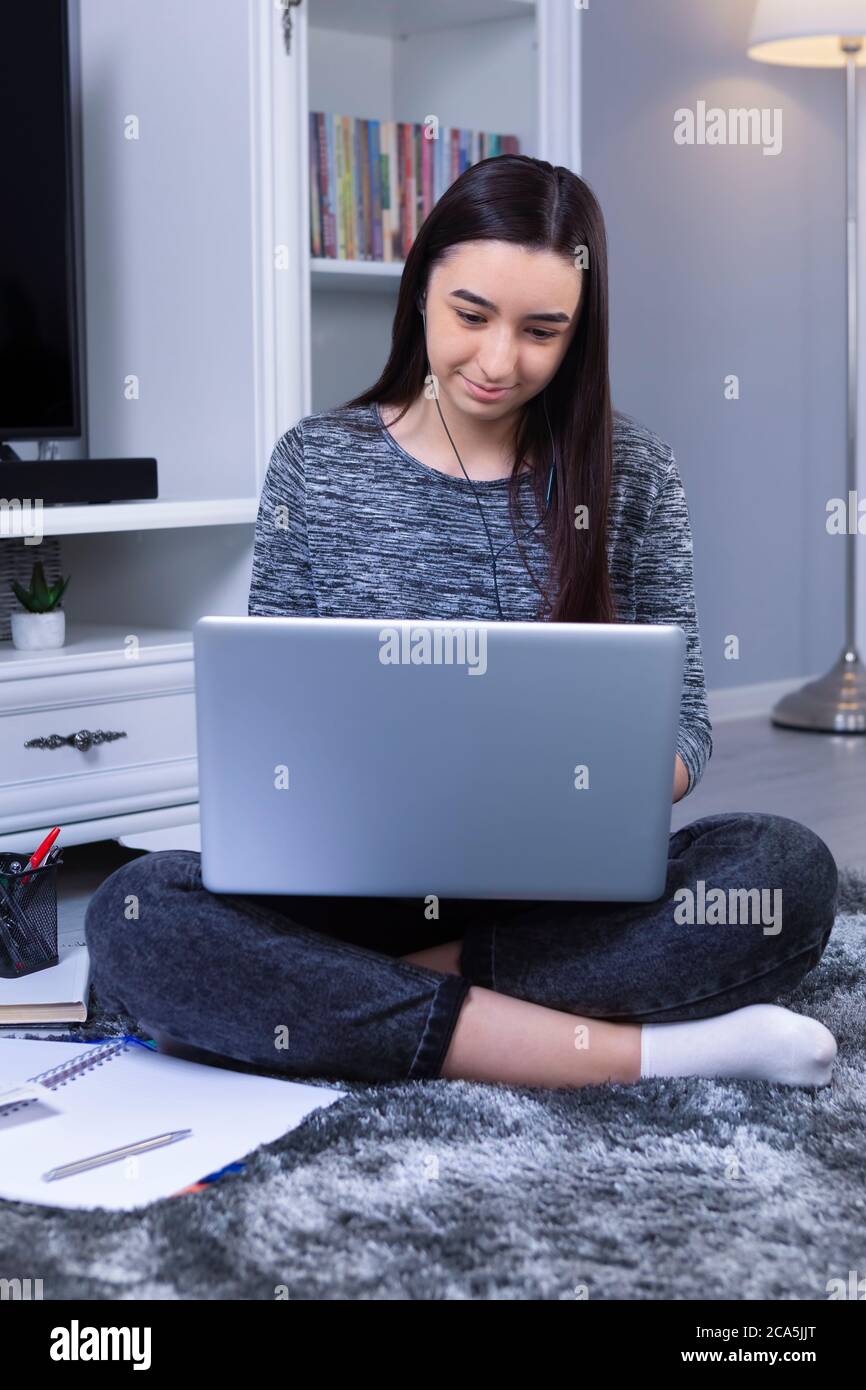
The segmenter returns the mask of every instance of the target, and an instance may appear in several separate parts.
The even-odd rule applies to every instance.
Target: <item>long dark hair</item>
[[[425,387],[427,360],[419,302],[426,293],[430,270],[455,244],[482,239],[504,240],[528,249],[555,251],[584,269],[578,322],[565,356],[544,394],[558,463],[551,507],[544,522],[553,598],[529,571],[543,599],[538,616],[562,622],[615,622],[606,551],[608,508],[612,476],[613,421],[608,368],[609,340],[606,237],[601,209],[589,185],[567,168],[524,155],[508,154],[482,160],[464,171],[438,201],[417,234],[407,256],[400,283],[389,358],[376,384],[339,408],[344,409],[378,403],[403,406],[401,417]],[[550,459],[550,436],[540,393],[524,405],[515,438],[515,460],[508,491],[511,520],[523,562],[530,568],[519,537],[519,470],[529,454],[535,459]],[[549,463],[534,469],[533,484],[541,516]],[[575,507],[587,506],[589,525],[579,530],[575,525]],[[576,261],[580,247],[587,248],[584,260]]]

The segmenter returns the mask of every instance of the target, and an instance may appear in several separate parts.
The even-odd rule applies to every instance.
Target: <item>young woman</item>
[[[666,893],[649,904],[441,901],[438,920],[428,921],[423,901],[215,895],[202,888],[198,853],[166,850],[132,860],[105,880],[88,907],[86,930],[99,997],[132,1015],[168,1049],[227,1057],[290,1075],[380,1080],[445,1077],[556,1088],[684,1075],[757,1078],[804,1087],[829,1083],[837,1045],[824,1025],[770,1002],[797,984],[822,956],[834,921],[838,869],[824,841],[799,822],[767,813],[707,815],[671,835]],[[249,614],[678,623],[689,641],[671,798],[676,801],[695,787],[713,750],[693,589],[689,515],[674,454],[658,436],[610,406],[606,242],[601,211],[588,185],[566,169],[508,154],[473,165],[446,192],[417,234],[402,276],[389,358],[376,385],[342,407],[306,417],[279,439],[270,461],[257,518]],[[702,881],[710,891],[782,890],[783,921],[679,922],[674,895]]]

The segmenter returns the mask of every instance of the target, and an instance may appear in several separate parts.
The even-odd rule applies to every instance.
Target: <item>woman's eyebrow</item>
[[[491,302],[467,289],[458,289],[450,292],[452,296],[457,297],[478,306],[499,313],[498,307]],[[523,317],[530,319],[569,324],[571,320],[571,316],[561,311],[556,312],[545,312],[529,313]]]

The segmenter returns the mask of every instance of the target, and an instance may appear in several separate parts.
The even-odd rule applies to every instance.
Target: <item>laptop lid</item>
[[[686,637],[677,625],[596,624],[206,616],[194,625],[202,879],[208,890],[225,893],[621,901],[652,901],[664,892]]]

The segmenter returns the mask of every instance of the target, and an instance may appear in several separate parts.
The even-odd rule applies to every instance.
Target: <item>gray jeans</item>
[[[150,852],[118,868],[103,881],[88,905],[84,927],[100,1002],[138,1019],[142,1028],[203,1051],[290,1076],[376,1081],[438,1077],[464,1000],[472,984],[578,1015],[631,1023],[676,1021],[717,1015],[755,1002],[770,1002],[797,984],[822,956],[834,922],[838,867],[824,841],[805,826],[786,817],[752,812],[708,815],[671,834],[665,892],[649,903],[440,900],[438,920],[426,920],[423,899],[315,898],[212,894],[202,886],[199,853],[180,849]],[[445,974],[400,960],[401,954],[462,938],[461,975]],[[765,912],[730,908],[733,894],[764,889]],[[699,905],[715,888],[727,902],[719,921]],[[683,888],[695,894],[692,920],[681,920],[685,911]],[[772,923],[770,907],[781,893],[781,920]]]

